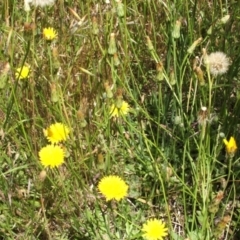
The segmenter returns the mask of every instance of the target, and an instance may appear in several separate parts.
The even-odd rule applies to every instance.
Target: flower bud
[[[196,73],[198,79],[201,86],[205,85],[204,75],[203,72],[199,66],[198,65],[195,69],[195,73]]]
[[[172,86],[176,84],[176,80],[175,75],[173,70],[171,70],[170,73],[170,81],[169,81]]]
[[[123,17],[124,17],[125,12],[124,11],[124,6],[122,2],[121,1],[122,0],[117,1],[117,13],[120,18]]]
[[[94,35],[98,35],[99,31],[99,29],[96,17],[93,17],[92,20],[92,32]]]
[[[180,37],[180,31],[181,25],[181,21],[177,20],[174,26],[172,33],[172,37],[176,39]]]
[[[44,170],[42,170],[39,175],[39,179],[42,183],[46,178],[47,176],[47,172]]]
[[[122,99],[123,97],[123,89],[122,88],[118,88],[116,92],[116,98],[118,99]]]
[[[225,15],[224,17],[219,20],[219,24],[222,25],[226,24],[230,18],[230,15],[228,14],[229,15]]]
[[[104,84],[105,89],[107,97],[108,98],[112,98],[113,96],[112,90],[108,82],[107,82],[105,83]]]
[[[147,38],[147,44],[149,51],[153,51],[154,49],[152,42],[149,37],[150,36],[145,37]]]
[[[108,51],[108,54],[113,55],[117,52],[116,42],[115,38],[115,34],[113,33],[110,34],[110,39]]]
[[[53,47],[52,50],[53,62],[53,66],[54,70],[58,70],[60,68],[60,64],[59,57],[58,48],[57,47]]]
[[[120,61],[117,54],[118,53],[114,53],[113,59],[114,63],[114,67],[115,65],[116,67],[120,65]]]
[[[225,229],[231,220],[231,216],[229,215],[227,215],[225,216],[218,220],[218,221],[214,229],[213,233],[215,238],[217,239],[221,238],[223,234]]]
[[[117,98],[115,102],[116,107],[119,109],[121,109],[123,102],[124,101],[120,98]]]
[[[97,160],[99,164],[103,164],[104,162],[104,157],[102,153],[99,153],[97,156]]]
[[[220,132],[219,135],[221,138],[225,138],[225,134],[222,132]]]
[[[87,126],[87,121],[85,119],[85,114],[84,113],[80,108],[77,112],[77,118],[78,118],[80,123],[80,127],[84,128],[85,127]]]
[[[180,125],[182,121],[181,116],[175,116],[174,121],[175,126],[176,125]]]
[[[51,84],[50,89],[51,87],[51,101],[54,102],[54,103],[59,101],[59,96],[56,85],[55,84]]]
[[[210,65],[209,60],[209,58],[207,52],[205,48],[202,49],[203,56],[203,60],[205,65],[208,70],[209,68],[209,63]]]
[[[27,190],[25,189],[17,189],[17,197],[20,199],[28,197],[27,196]]]
[[[202,40],[201,36],[200,38],[199,38],[195,41],[193,43],[188,49],[187,52],[190,54],[192,54],[196,47]]]
[[[212,27],[211,25],[207,31],[207,34],[210,35],[212,34]]]
[[[163,66],[161,62],[158,62],[156,66],[157,74],[157,80],[162,81],[164,80],[163,70]]]
[[[32,30],[33,32],[36,28],[36,27],[35,23],[32,22],[28,23],[30,22],[25,22],[24,25],[24,32],[27,33],[32,33]]]

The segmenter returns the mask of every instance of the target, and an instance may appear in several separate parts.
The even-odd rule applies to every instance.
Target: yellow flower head
[[[56,145],[47,145],[47,146],[42,148],[39,152],[39,156],[41,163],[44,167],[48,167],[52,168],[60,166],[64,161],[64,151],[60,146]]]
[[[43,31],[43,36],[46,40],[50,41],[56,38],[57,36],[57,32],[53,29],[55,28],[48,27],[50,28],[44,28]]]
[[[121,101],[120,104],[112,104],[111,108],[110,109],[110,117],[119,117],[125,115],[127,115],[130,109],[129,104],[127,102],[123,101]]]
[[[223,141],[226,147],[226,151],[230,156],[234,156],[235,153],[237,149],[237,145],[235,140],[234,137],[230,137],[230,139],[228,142],[226,138],[223,139]]]
[[[165,223],[164,223],[160,220],[158,220],[154,218],[149,220],[143,225],[142,230],[144,232],[143,236],[148,240],[163,240],[163,236],[164,237],[168,235],[167,230],[168,232],[168,228],[165,227]]]
[[[108,201],[114,199],[118,201],[127,196],[128,186],[120,177],[112,175],[105,177],[99,182],[98,187],[99,191],[105,196],[107,202]]]
[[[70,131],[68,127],[65,125],[61,123],[56,123],[51,125],[48,128],[43,130],[45,136],[48,140],[48,141],[52,143],[52,144],[61,142],[62,141],[66,141],[68,137]]]
[[[15,74],[16,79],[20,79],[20,80],[28,78],[30,72],[30,68],[29,67],[25,65],[25,66],[17,68]]]

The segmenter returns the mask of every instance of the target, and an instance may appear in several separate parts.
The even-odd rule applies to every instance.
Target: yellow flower
[[[235,153],[237,149],[237,145],[235,140],[234,137],[230,137],[230,139],[228,142],[226,138],[223,139],[223,141],[226,147],[226,151],[230,156],[234,156]]]
[[[47,146],[42,148],[39,152],[39,156],[41,163],[44,167],[48,167],[52,168],[60,166],[64,161],[64,151],[60,146],[56,145],[47,145]]]
[[[45,39],[50,41],[56,38],[57,36],[57,34],[55,30],[53,30],[55,29],[50,27],[48,28],[44,28],[43,31],[43,36]]]
[[[70,131],[68,127],[65,125],[61,123],[56,123],[51,125],[48,128],[43,130],[45,136],[52,144],[62,142],[60,141],[65,141],[68,137]]]
[[[167,230],[168,232],[168,228],[165,227],[165,223],[164,223],[160,220],[158,220],[154,218],[149,220],[143,225],[142,230],[144,232],[146,232],[142,235],[148,240],[163,240],[163,236],[164,237],[168,235]]]
[[[26,66],[21,67],[16,69],[15,77],[20,80],[28,78],[30,70],[30,69],[29,67],[25,65]]]
[[[114,199],[118,201],[127,196],[128,186],[120,177],[112,175],[111,175],[101,179],[100,183],[98,184],[98,188],[101,193],[105,196],[107,202],[108,201]]]
[[[110,109],[110,117],[119,117],[125,115],[127,115],[130,109],[129,104],[127,102],[123,101],[121,101],[120,104],[112,104],[111,108]]]

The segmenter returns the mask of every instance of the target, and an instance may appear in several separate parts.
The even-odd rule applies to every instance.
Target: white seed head
[[[214,52],[209,55],[208,56],[208,61],[210,72],[213,76],[221,75],[227,72],[230,64],[229,60],[226,55],[222,52]]]
[[[25,9],[27,7],[29,7],[29,3],[30,3],[35,6],[38,6],[43,7],[48,5],[52,5],[55,1],[56,0],[26,0],[24,1],[25,5]]]
[[[24,10],[28,12],[29,10],[30,12],[30,8],[29,3],[32,1],[30,0],[24,0]]]

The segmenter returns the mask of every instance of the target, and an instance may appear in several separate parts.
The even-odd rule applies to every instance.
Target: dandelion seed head
[[[214,52],[209,55],[208,56],[208,61],[210,72],[213,76],[221,75],[227,72],[230,64],[230,62],[227,56],[222,52]]]
[[[51,5],[56,1],[54,0],[24,0],[24,4],[26,5],[30,5],[28,4],[30,3],[35,6],[39,6],[42,7],[46,6]]]
[[[206,124],[209,118],[209,112],[207,111],[207,107],[203,106],[202,105],[201,109],[198,114],[198,123],[203,126],[204,125]]]

